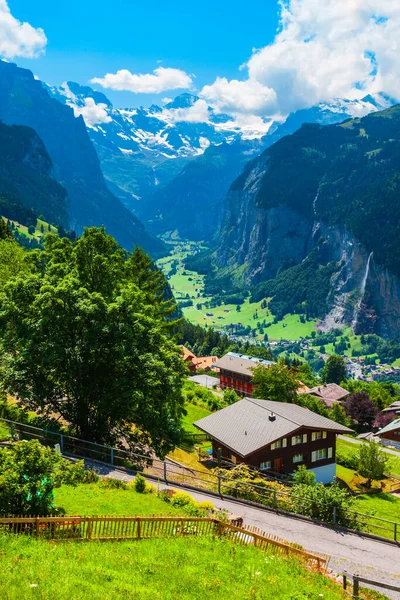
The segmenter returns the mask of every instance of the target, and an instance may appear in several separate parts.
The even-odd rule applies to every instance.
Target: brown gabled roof
[[[183,360],[186,361],[190,360],[192,361],[196,360],[197,357],[187,348],[183,345],[179,345],[183,352]]]
[[[305,427],[317,430],[325,430],[337,433],[352,433],[352,430],[316,413],[297,405],[272,401],[245,398],[194,423],[196,427],[243,457],[250,455],[279,439],[290,435],[301,427]]]
[[[201,369],[212,368],[218,360],[218,356],[206,356],[204,357],[197,357],[194,361],[195,364],[197,369]]]
[[[332,407],[334,403],[341,401],[349,395],[349,391],[345,389],[334,383],[327,384],[322,384],[311,389],[308,393],[313,395],[321,399],[328,407]]]

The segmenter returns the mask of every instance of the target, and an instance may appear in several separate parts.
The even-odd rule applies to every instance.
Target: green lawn
[[[397,521],[400,525],[400,498],[394,496],[386,493],[382,493],[378,494],[362,494],[357,500],[357,506],[356,510],[362,513],[374,515],[374,516],[392,521]]]
[[[337,443],[337,450],[340,450],[340,452],[348,456],[353,456],[358,453],[359,448],[359,444],[355,444],[338,438]],[[398,457],[388,454],[387,453],[388,461],[386,471],[388,475],[400,478],[400,453]]]
[[[4,600],[88,600],[128,599],[149,600],[190,600],[217,599],[269,600],[276,597],[282,600],[318,599],[331,600],[341,599],[345,597],[339,586],[325,576],[309,572],[297,561],[262,553],[257,548],[236,546],[223,540],[198,538],[157,539],[126,542],[52,543],[25,537],[0,536],[0,552],[2,559],[2,567],[0,571],[0,586]]]
[[[202,407],[191,404],[186,404],[185,406],[187,414],[182,421],[184,430],[190,433],[201,433],[193,424],[194,422],[203,418],[207,416],[212,413],[210,411]]]
[[[165,515],[181,515],[185,513],[160,499],[154,494],[140,494],[131,489],[111,489],[105,488],[97,484],[85,484],[74,487],[64,485],[55,490],[55,497],[54,502],[57,507],[63,507],[67,515],[78,515],[82,516],[101,515],[150,515],[154,514]]]

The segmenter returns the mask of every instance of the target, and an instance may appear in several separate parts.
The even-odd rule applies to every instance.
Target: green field
[[[52,233],[57,233],[57,228],[52,225],[49,226],[47,222],[40,219],[37,219],[35,230],[32,234],[28,232],[28,227],[22,225],[16,221],[10,220],[15,226],[16,231],[23,236],[29,239],[36,239],[37,241],[41,241],[42,237],[46,235],[49,231]],[[8,221],[6,218],[2,217],[4,221]]]
[[[346,441],[339,438],[337,441],[337,450],[340,450],[341,453],[347,456],[353,456],[357,454],[359,449],[359,444],[355,444],[350,442],[346,442]],[[400,452],[398,457],[391,455],[387,454],[388,460],[386,469],[386,473],[389,475],[400,478]]]
[[[222,540],[184,537],[166,540],[158,539],[124,542],[52,543],[21,536],[17,537],[2,535],[0,539],[0,553],[2,557],[2,567],[0,571],[0,586],[3,600],[103,600],[114,599],[163,600],[244,599],[269,600],[276,597],[282,600],[318,599],[333,600],[345,597],[338,584],[324,576],[308,571],[299,562],[263,553],[252,547],[237,546]]]
[[[64,485],[55,490],[55,495],[54,502],[56,507],[62,507],[68,515],[92,516],[95,515],[150,515],[154,514],[173,515],[182,515],[184,512],[163,501],[154,494],[141,494],[137,493],[132,489],[112,489],[103,487],[98,484],[83,484],[76,487]]]
[[[182,420],[183,428],[187,432],[196,434],[200,433],[198,429],[193,425],[194,422],[203,418],[207,416],[212,413],[210,411],[202,407],[191,404],[186,404],[185,407],[187,414]]]

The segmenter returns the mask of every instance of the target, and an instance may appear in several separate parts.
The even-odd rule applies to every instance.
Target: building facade
[[[400,450],[400,418],[398,418],[379,431],[375,434],[380,437],[382,445],[390,447],[390,446]]]
[[[259,365],[270,366],[273,362],[245,355],[230,352],[216,362],[215,366],[219,369],[220,383],[221,390],[232,389],[240,396],[252,396],[253,390],[252,377],[253,379],[253,369]]]
[[[212,441],[213,457],[219,457],[233,464],[246,464],[263,472],[284,473],[291,474],[301,465],[314,472],[318,482],[331,483],[336,475],[336,435],[343,433],[351,433],[352,430],[329,419],[297,405],[250,398],[245,398],[196,422],[195,426],[209,435]]]

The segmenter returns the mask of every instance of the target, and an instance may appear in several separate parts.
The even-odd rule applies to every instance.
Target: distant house
[[[324,384],[310,389],[307,393],[313,395],[321,400],[328,408],[332,408],[335,403],[341,402],[345,400],[349,394],[349,391],[345,389],[334,383],[330,383],[328,384]]]
[[[196,427],[211,437],[214,457],[221,450],[222,457],[236,464],[244,463],[263,471],[271,471],[279,473],[293,473],[299,465],[303,464],[316,474],[317,482],[328,483],[334,480],[336,472],[336,434],[351,433],[350,429],[298,405],[248,398],[239,401],[194,423]]]
[[[232,389],[240,395],[252,396],[253,388],[252,380],[253,374],[252,370],[260,364],[267,367],[275,363],[270,361],[232,352],[229,352],[215,363],[215,367],[219,368],[220,378],[220,386],[222,390],[227,389]]]
[[[195,361],[196,367],[197,370],[201,369],[205,371],[208,371],[213,370],[218,371],[218,367],[216,367],[216,364],[218,360],[218,356],[206,356],[204,357],[197,357]]]
[[[396,448],[400,450],[400,417],[387,425],[375,434],[380,437],[382,445],[387,446],[391,446]]]
[[[182,349],[183,355],[183,359],[186,365],[189,369],[191,371],[196,371],[196,365],[195,361],[197,360],[197,357],[187,348],[183,345],[178,346]]]
[[[213,356],[197,357],[196,355],[183,345],[179,345],[183,353],[183,359],[190,371],[193,372],[197,371],[198,369],[202,369],[206,371],[213,369],[217,370],[215,365],[218,360],[218,356]]]
[[[382,412],[391,414],[393,417],[397,415],[400,415],[400,401],[394,401],[394,402],[382,411]]]

